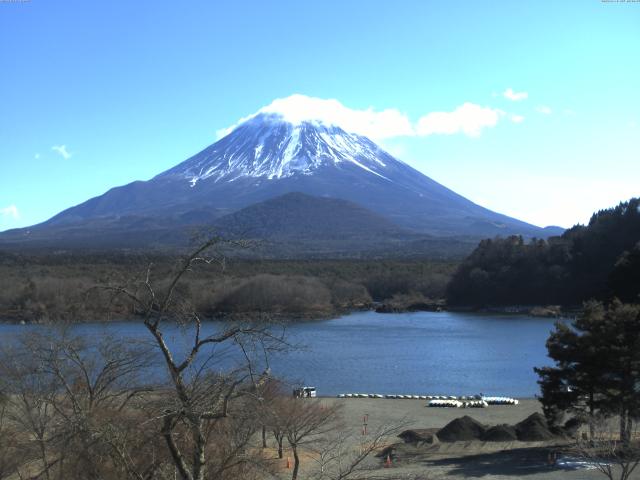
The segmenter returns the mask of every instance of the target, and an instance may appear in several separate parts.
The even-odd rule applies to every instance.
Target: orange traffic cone
[[[387,468],[391,467],[392,463],[391,459],[389,454],[388,453],[385,463],[385,468]]]
[[[291,469],[292,468],[291,466],[291,462],[290,457],[287,457],[287,461],[286,466],[287,469]]]

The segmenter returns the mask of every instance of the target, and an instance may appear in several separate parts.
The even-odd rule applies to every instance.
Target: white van
[[[317,396],[316,393],[316,389],[315,387],[303,386],[304,387],[297,388],[293,390],[293,396],[296,398],[314,398]]]

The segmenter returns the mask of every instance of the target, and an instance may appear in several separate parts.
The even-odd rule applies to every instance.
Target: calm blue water
[[[343,393],[470,394],[505,395],[529,398],[539,392],[533,367],[551,364],[546,354],[545,342],[553,326],[554,320],[518,316],[444,312],[422,312],[398,314],[378,314],[374,312],[360,312],[329,320],[293,324],[286,328],[288,341],[306,348],[272,356],[269,361],[273,373],[285,377],[291,381],[316,386],[320,395]],[[139,322],[118,322],[106,324],[81,324],[73,327],[75,333],[94,336],[107,333],[118,337],[145,340],[150,335]],[[0,340],[9,342],[22,332],[45,327],[0,324]],[[187,346],[181,328],[169,327],[166,335],[174,348],[184,351]],[[213,321],[206,327],[210,331],[221,326]],[[228,353],[224,362],[232,361],[234,354]]]

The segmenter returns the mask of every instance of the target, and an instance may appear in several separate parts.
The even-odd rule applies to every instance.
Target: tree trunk
[[[631,433],[628,429],[628,412],[626,408],[622,407],[620,415],[620,440],[624,445],[628,445],[630,441],[630,433]]]
[[[173,437],[171,418],[167,416],[165,419],[164,425],[162,433],[174,463],[182,479],[183,480],[193,480],[193,477],[186,462]]]
[[[292,449],[294,458],[294,466],[292,476],[292,480],[296,480],[297,478],[300,462],[300,460],[298,454],[296,445],[292,445]]]
[[[594,418],[595,414],[594,395],[593,391],[590,391],[589,394],[589,437],[590,441],[593,441],[594,435]]]
[[[277,443],[278,449],[278,457],[279,459],[283,459],[283,445],[284,437],[281,433],[276,430],[272,432]]]
[[[262,427],[262,449],[267,448],[266,435],[266,427],[264,424]]]
[[[48,464],[48,458],[45,440],[43,436],[38,436],[38,442],[40,450],[41,459],[42,459],[45,477],[48,480],[50,480],[50,476]]]
[[[194,472],[193,476],[193,480],[204,480],[205,476],[206,464],[205,450],[206,444],[206,439],[203,432],[202,420],[198,419],[193,426],[193,432],[195,439],[194,464],[193,468]]]

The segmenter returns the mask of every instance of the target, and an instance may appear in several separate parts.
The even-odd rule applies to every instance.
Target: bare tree
[[[41,469],[39,475],[47,479],[51,479],[49,469],[56,461],[51,462],[50,446],[57,441],[55,432],[56,416],[53,406],[55,401],[56,387],[52,379],[44,371],[37,359],[27,350],[23,348],[6,348],[1,352],[0,369],[0,382],[2,390],[8,392],[5,403],[5,415],[20,432],[31,437],[34,442],[24,443],[18,446],[18,441],[13,444],[24,452],[26,459],[38,458]]]
[[[272,432],[278,446],[278,458],[283,459],[283,449],[284,433],[281,428],[282,422],[280,419],[283,415],[281,413],[281,399],[285,398],[284,385],[280,380],[270,376],[270,372],[267,371],[262,383],[256,387],[256,397],[260,411],[259,415],[262,447],[264,449],[268,447],[267,440],[267,432]]]
[[[288,412],[288,407],[291,400],[283,395],[273,397],[268,403],[263,404],[262,416],[265,426],[271,433],[276,442],[278,458],[283,460],[284,454],[284,442],[286,435],[286,431]]]
[[[18,431],[14,428],[9,419],[8,411],[9,397],[0,391],[0,480],[4,480],[15,474],[20,465],[25,457],[23,452],[18,448],[17,441]]]
[[[13,445],[26,455],[22,463],[28,474],[26,478],[107,478],[111,471],[119,478],[140,478],[126,473],[126,468],[121,465],[109,437],[128,424],[129,404],[147,389],[139,381],[150,361],[148,349],[104,336],[89,340],[85,337],[75,336],[68,329],[33,332],[19,338],[14,347],[0,351],[0,389],[7,392],[6,414],[19,433],[13,440]],[[131,430],[125,441],[129,449],[134,448],[141,433]],[[140,455],[143,464],[149,459]],[[119,431],[119,437],[124,439],[123,432]]]
[[[104,337],[89,341],[62,329],[39,333],[33,332],[18,339],[17,346],[1,351],[0,368],[0,387],[7,392],[7,415],[16,427],[29,441],[20,443],[19,438],[14,439],[14,443],[22,452],[29,453],[27,469],[31,478],[67,478],[75,475],[79,478],[101,478],[105,476],[104,467],[113,452],[107,439],[108,433],[125,424],[122,413],[129,404],[144,388],[139,388],[138,376],[142,374],[149,361],[148,353],[142,347]],[[135,443],[130,436],[127,443]],[[130,478],[120,473],[119,478]],[[115,463],[109,469],[117,469]]]
[[[336,422],[338,419],[339,407],[335,405],[327,406],[323,405],[320,400],[301,398],[288,398],[286,401],[286,416],[281,419],[283,421],[282,428],[288,443],[291,448],[294,459],[294,464],[292,472],[292,480],[296,480],[299,472],[300,464],[300,447],[317,441],[319,437],[332,431],[336,428]]]
[[[380,452],[387,444],[392,437],[408,424],[404,421],[396,424],[383,425],[366,435],[359,435],[342,430],[337,430],[316,445],[314,449],[316,453],[314,460],[316,464],[316,470],[311,477],[315,480],[342,480],[355,477],[370,478],[371,472],[379,468],[379,464],[373,465],[367,462],[371,456]],[[367,477],[361,477],[364,473]]]
[[[579,436],[574,447],[571,452],[579,458],[592,465],[610,480],[627,480],[640,463],[640,436],[638,430],[627,432],[629,441],[620,440],[620,433],[611,417],[595,416],[590,420],[589,429],[589,435]]]
[[[234,406],[243,404],[237,400],[255,395],[255,383],[261,378],[254,370],[253,354],[256,349],[268,350],[281,343],[283,338],[274,336],[265,326],[246,324],[231,324],[216,329],[211,333],[204,333],[201,319],[185,298],[180,296],[180,281],[198,265],[216,263],[224,265],[224,259],[211,251],[213,247],[219,246],[220,240],[215,238],[206,242],[181,262],[165,286],[156,285],[152,280],[152,264],[148,268],[144,279],[131,288],[126,286],[112,286],[106,287],[118,296],[122,295],[131,300],[142,316],[144,325],[161,354],[168,374],[169,388],[161,398],[162,409],[158,411],[157,418],[161,425],[160,430],[178,474],[184,480],[203,480],[207,478],[221,478],[224,465],[238,467],[238,462],[214,462],[219,466],[208,475],[207,470],[212,464],[210,456],[220,452],[219,444],[215,445],[215,433],[223,430],[231,418],[241,418],[240,409]],[[165,338],[165,326],[166,322],[179,322],[190,336],[190,345],[183,355],[172,348]],[[225,345],[234,345],[241,354],[243,361],[234,368],[224,368],[215,352]],[[242,456],[237,455],[235,460],[241,460]]]

